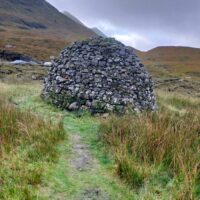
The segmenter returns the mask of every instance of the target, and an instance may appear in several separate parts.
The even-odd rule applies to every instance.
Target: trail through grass
[[[64,140],[58,149],[60,157],[56,165],[52,167],[48,167],[44,177],[43,184],[40,191],[44,199],[56,199],[81,200],[86,199],[109,200],[134,200],[134,195],[128,187],[122,183],[119,179],[115,178],[113,161],[108,156],[104,150],[104,146],[98,142],[98,133],[99,123],[97,119],[85,114],[81,116],[56,109],[51,106],[46,104],[40,100],[39,95],[42,88],[38,85],[19,86],[7,85],[1,85],[1,94],[5,95],[20,108],[25,110],[29,109],[45,119],[54,121],[63,120],[64,128],[69,135],[68,139]],[[87,154],[85,156],[89,156],[89,163],[86,162],[87,167],[82,169],[77,169],[72,163],[73,159],[78,160],[79,153]],[[84,162],[80,165],[84,165]],[[77,148],[79,152],[77,153]]]
[[[41,89],[40,84],[28,85],[12,85],[0,84],[0,95],[5,96],[23,110],[31,110],[44,119],[54,122],[62,121],[68,136],[58,147],[59,158],[56,164],[52,166],[47,166],[39,192],[38,199],[53,199],[82,200],[86,199],[105,200],[149,200],[160,199],[164,200],[173,199],[195,199],[191,195],[191,190],[194,190],[196,196],[199,196],[199,179],[196,175],[198,171],[197,167],[199,163],[198,153],[192,153],[185,151],[184,146],[191,146],[189,142],[191,138],[180,140],[183,142],[178,145],[176,136],[181,130],[184,134],[188,129],[188,136],[190,131],[187,126],[190,122],[190,118],[184,121],[184,116],[188,110],[194,110],[198,111],[200,103],[198,99],[190,99],[175,95],[169,95],[158,92],[158,97],[159,105],[164,110],[157,115],[137,118],[136,116],[127,116],[119,118],[110,118],[111,121],[105,121],[104,138],[105,143],[100,142],[102,136],[99,132],[99,128],[101,120],[98,118],[92,117],[88,114],[76,113],[71,113],[57,109],[43,102],[39,96]],[[161,162],[165,156],[165,152],[169,152],[170,160],[173,155],[174,162]],[[196,130],[199,126],[195,123],[192,129]],[[116,177],[116,172],[121,176],[122,180]],[[133,136],[139,141],[135,143],[132,137]],[[195,174],[196,180],[189,176]],[[110,142],[109,147],[104,144]],[[136,138],[133,132],[138,133]],[[183,174],[179,173],[183,168]],[[189,157],[185,160],[184,155]],[[167,131],[168,134],[161,135]],[[199,140],[195,139],[197,145]],[[189,171],[184,174],[184,170]],[[194,179],[196,182],[189,181]],[[170,137],[162,137],[168,135]],[[196,164],[193,168],[193,163]],[[196,136],[193,138],[200,138]],[[193,162],[191,166],[190,161]]]

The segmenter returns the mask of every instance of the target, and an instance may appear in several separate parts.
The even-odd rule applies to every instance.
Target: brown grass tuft
[[[161,107],[159,111],[154,113],[144,113],[139,115],[127,115],[122,117],[112,116],[108,119],[101,122],[101,139],[112,148],[117,165],[117,173],[132,186],[136,188],[150,184],[151,186],[156,179],[152,177],[158,176],[157,186],[162,184],[161,189],[164,190],[169,185],[170,181],[174,180],[173,189],[174,191],[169,196],[173,199],[196,199],[200,198],[200,126],[200,113],[198,109],[189,110],[184,115],[177,112],[170,111],[164,107]],[[165,179],[166,173],[168,178]]]
[[[46,122],[30,112],[23,112],[4,100],[0,99],[0,199],[36,199],[37,188],[42,182],[42,178],[45,171],[51,163],[55,161],[57,158],[58,153],[55,145],[64,138],[64,131],[61,123],[57,125],[50,122]]]

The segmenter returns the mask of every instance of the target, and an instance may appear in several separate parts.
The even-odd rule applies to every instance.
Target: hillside
[[[98,35],[103,37],[107,37],[102,31],[95,27],[91,29]]]
[[[79,24],[84,25],[80,20],[67,11],[65,11],[62,13],[74,21]]]
[[[155,71],[156,69],[167,73],[171,73],[175,75],[187,75],[191,76],[200,77],[200,49],[197,48],[172,46],[165,46],[161,47],[158,47],[146,52],[136,51],[137,55],[142,59],[144,63],[147,67],[151,68],[153,67]]]
[[[52,54],[56,53],[70,42],[76,40],[86,38],[91,36],[96,35],[93,31],[82,25],[78,23],[61,13],[55,8],[44,0],[0,0],[0,38],[2,38],[0,41],[0,48],[3,49],[7,44],[14,46],[14,50],[19,52],[24,53],[39,59],[46,59]]]
[[[84,25],[80,20],[73,15],[67,11],[65,11],[62,13],[74,21],[79,24]],[[94,27],[90,29],[99,36],[106,37],[107,37],[103,32],[96,27]]]

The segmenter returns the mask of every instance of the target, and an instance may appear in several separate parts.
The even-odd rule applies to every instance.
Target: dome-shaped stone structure
[[[48,76],[45,80],[42,96],[45,100],[50,102],[59,107],[71,110],[88,109],[95,113],[100,113],[113,111],[122,112],[128,107],[137,110],[141,110],[146,109],[151,110],[155,110],[155,97],[153,91],[153,85],[151,77],[144,68],[135,54],[133,49],[124,45],[112,38],[96,37],[98,38],[91,38],[84,41],[78,41],[67,47],[61,52],[60,57],[53,62],[49,70]]]

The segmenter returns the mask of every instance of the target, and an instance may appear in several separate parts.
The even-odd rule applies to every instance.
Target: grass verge
[[[164,96],[163,93],[161,98],[159,98],[160,106],[159,110],[154,113],[145,113],[138,115],[130,114],[122,117],[112,116],[106,120],[102,120],[101,127],[101,137],[102,141],[109,145],[108,147],[114,155],[117,164],[116,173],[138,192],[138,199],[175,199],[179,200],[200,199],[200,151],[200,112],[197,100],[192,100],[176,96]],[[180,108],[185,110],[185,112],[179,112]],[[166,108],[174,106],[174,110]]]
[[[10,200],[35,199],[39,198],[38,188],[42,183],[43,175],[46,169],[58,159],[58,152],[56,146],[65,136],[64,130],[62,124],[55,124],[43,120],[34,114],[28,111],[22,111],[12,105],[5,100],[0,99],[0,199]]]
[[[61,143],[58,148],[59,154],[59,158],[55,165],[48,167],[46,167],[42,186],[38,188],[39,194],[43,194],[45,199],[84,199],[84,193],[89,189],[93,189],[97,188],[110,199],[130,200],[134,199],[134,194],[117,178],[113,176],[113,163],[103,150],[102,144],[98,142],[98,135],[99,125],[98,118],[94,118],[87,114],[79,113],[71,113],[57,109],[43,102],[39,97],[41,90],[41,85],[36,83],[32,84],[15,85],[11,84],[0,84],[1,89],[0,94],[8,97],[10,101],[17,105],[20,109],[25,110],[29,109],[44,119],[50,119],[53,121],[59,121],[60,118],[63,122],[63,126],[69,137]],[[91,169],[81,172],[74,170],[69,161],[72,155],[72,147],[73,143],[70,139],[74,133],[80,136],[82,142],[88,146],[94,160],[94,164]]]

